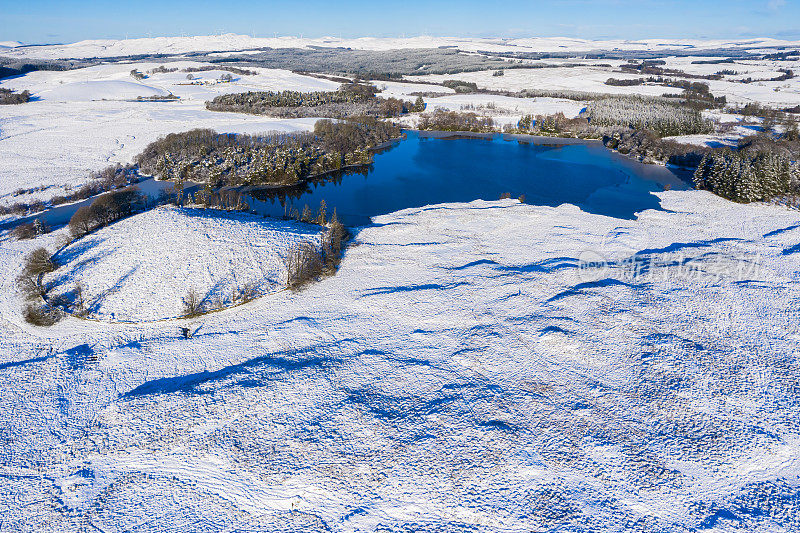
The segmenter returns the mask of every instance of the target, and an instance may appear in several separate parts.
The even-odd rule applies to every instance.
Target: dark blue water
[[[279,216],[296,207],[300,212],[307,203],[314,211],[324,199],[330,212],[335,207],[344,224],[356,226],[368,224],[371,217],[407,208],[450,202],[467,202],[477,199],[496,200],[506,192],[516,199],[524,194],[524,202],[535,205],[557,206],[566,203],[573,204],[587,212],[632,220],[638,211],[660,208],[659,199],[650,192],[687,188],[686,176],[661,166],[643,164],[612,152],[597,142],[567,143],[563,140],[538,138],[526,141],[495,136],[488,139],[427,137],[416,132],[407,132],[407,139],[376,155],[374,164],[367,170],[319,180],[285,191],[264,190],[252,192],[248,202],[258,213]]]

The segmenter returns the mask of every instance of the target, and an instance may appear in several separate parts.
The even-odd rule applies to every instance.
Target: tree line
[[[58,265],[49,252],[43,246],[33,250],[25,257],[22,271],[16,279],[16,283],[25,301],[23,308],[23,316],[27,323],[39,326],[49,326],[55,324],[62,316],[58,309],[50,306],[44,300],[48,288],[42,282],[42,277],[46,274],[54,271]]]
[[[55,195],[48,201],[36,200],[29,202],[19,202],[6,206],[0,206],[0,215],[21,215],[43,211],[50,206],[56,206],[92,197],[104,192],[128,186],[139,181],[136,165],[123,165],[116,164],[90,175],[90,181],[82,186],[64,195]]]
[[[660,76],[652,76],[647,78],[624,79],[608,78],[604,84],[612,86],[638,86],[647,83],[673,88],[678,88],[684,91],[679,94],[665,94],[661,97],[672,98],[681,98],[691,107],[704,109],[706,108],[723,107],[727,102],[726,96],[716,97],[710,92],[709,84],[701,82],[694,82],[686,80],[678,80],[667,78]]]
[[[70,232],[74,238],[78,238],[132,214],[145,203],[145,199],[137,187],[133,186],[101,195],[90,204],[79,207],[69,221]]]
[[[645,60],[640,62],[635,60],[629,60],[628,63],[621,65],[620,72],[636,73],[663,76],[669,76],[693,79],[720,80],[723,76],[718,73],[706,75],[696,74],[690,74],[678,69],[665,68],[666,61],[662,60]]]
[[[242,76],[256,75],[259,73],[252,70],[240,68],[232,66],[218,65],[205,65],[207,66],[193,67],[187,67],[181,70],[182,72],[191,73],[218,70],[224,71]],[[178,69],[170,69],[169,72],[177,70]]]

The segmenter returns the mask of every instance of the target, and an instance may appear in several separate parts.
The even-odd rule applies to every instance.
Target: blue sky
[[[17,40],[28,43],[70,42],[93,38],[115,38],[189,34],[198,35],[226,32],[253,34],[257,36],[288,35],[320,36],[331,35],[349,37],[359,36],[442,35],[518,37],[525,36],[563,36],[589,38],[702,37],[743,38],[757,36],[800,39],[800,0],[547,0],[468,0],[450,1],[428,0],[377,1],[350,0],[303,1],[237,0],[140,0],[135,2],[95,0],[0,0],[0,41]]]

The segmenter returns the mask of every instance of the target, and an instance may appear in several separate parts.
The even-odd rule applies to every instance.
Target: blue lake
[[[659,200],[651,192],[687,188],[690,173],[655,165],[646,165],[608,150],[598,142],[573,142],[569,140],[495,135],[487,138],[439,137],[408,131],[406,139],[375,155],[374,165],[364,171],[320,179],[284,191],[264,190],[252,191],[248,203],[257,213],[280,216],[294,207],[301,212],[307,203],[314,211],[324,199],[330,213],[334,206],[345,225],[359,226],[368,224],[370,217],[408,208],[448,202],[467,202],[477,199],[496,200],[506,193],[515,198],[523,196],[526,204],[556,206],[566,203],[573,204],[588,212],[631,220],[639,210],[660,208]]]
[[[574,204],[586,212],[633,220],[637,211],[660,208],[659,200],[651,192],[688,188],[691,173],[656,165],[646,165],[606,149],[600,142],[523,136],[495,136],[473,137],[423,133],[408,130],[406,139],[376,153],[373,165],[357,172],[344,172],[288,188],[250,190],[246,199],[252,210],[260,214],[279,217],[294,209],[301,212],[306,204],[315,212],[324,199],[330,214],[334,207],[343,223],[350,226],[369,225],[371,217],[413,207],[452,202],[469,202],[477,199],[496,200],[506,193],[534,205],[558,206],[565,203]],[[92,203],[92,199],[57,207],[13,222],[27,222],[37,217],[54,228],[66,224],[78,206]],[[162,191],[172,188],[173,183],[146,179],[137,184],[141,191],[154,199]],[[198,185],[187,186],[186,192],[199,190]]]

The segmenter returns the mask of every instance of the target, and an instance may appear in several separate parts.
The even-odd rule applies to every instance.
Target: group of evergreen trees
[[[194,67],[187,67],[182,70],[182,72],[190,73],[199,72],[203,72],[215,70],[219,70],[224,71],[242,76],[245,75],[257,75],[258,72],[251,70],[230,66],[218,65],[204,65],[206,66]],[[178,69],[169,69],[165,72],[171,72]]]
[[[640,62],[633,60],[629,60],[627,64],[621,65],[619,72],[647,74],[661,76],[668,76],[692,79],[718,80],[722,78],[722,75],[718,73],[710,74],[691,74],[678,69],[665,68],[666,61],[662,60],[644,60]]]
[[[696,188],[708,190],[718,195],[733,201],[746,203],[756,201],[766,201],[793,193],[797,185],[798,175],[788,158],[778,154],[760,151],[754,154],[746,152],[725,149],[707,154],[701,161],[694,174],[694,180]]]
[[[644,78],[624,79],[612,78],[608,78],[605,82],[606,85],[613,86],[637,86],[645,84],[648,80]]]
[[[325,91],[303,92],[296,91],[264,92],[252,92],[221,95],[206,103],[207,110],[218,111],[239,112],[289,118],[312,117],[341,118],[352,116],[394,117],[413,111],[420,105],[419,101],[415,104],[394,98],[385,99],[376,96],[377,88],[370,84],[356,83],[345,83],[336,91]]]
[[[261,108],[266,109],[280,107],[317,107],[325,104],[336,103],[350,103],[365,100],[375,95],[339,89],[335,91],[320,91],[304,92],[288,90],[276,92],[271,91],[251,92],[221,95],[215,98],[207,105],[208,109],[229,111],[232,109],[216,109],[225,106],[232,106],[249,108],[251,113],[258,112],[262,114],[267,114],[262,111],[253,111]]]
[[[587,115],[592,125],[601,126],[622,126],[636,129],[653,131],[661,137],[694,134],[709,133],[713,131],[713,123],[703,118],[699,110],[664,100],[637,96],[626,96],[593,100],[587,108]]]
[[[61,71],[92,66],[100,63],[102,61],[96,58],[90,59],[60,59],[56,60],[42,59],[33,59],[28,57],[20,58],[0,57],[0,79],[13,76],[18,76],[37,71]]]
[[[442,86],[452,89],[457,93],[471,93],[478,92],[478,87],[476,83],[472,82],[468,82],[460,80],[446,80],[441,83]]]
[[[208,129],[198,129],[178,134],[171,134],[152,143],[135,158],[141,172],[180,182],[189,181],[211,184],[215,187],[245,185],[292,185],[313,176],[332,172],[347,166],[367,165],[372,162],[371,148],[400,136],[402,132],[398,126],[370,117],[359,117],[336,122],[325,120],[318,121],[313,134],[291,134],[279,133],[257,136],[237,134],[220,134]]]
[[[373,117],[358,117],[360,118],[334,122],[328,119],[321,119],[315,123],[314,133],[324,150],[329,153],[347,154],[377,146],[393,139],[399,138],[401,134],[401,128],[395,124],[377,119]]]

